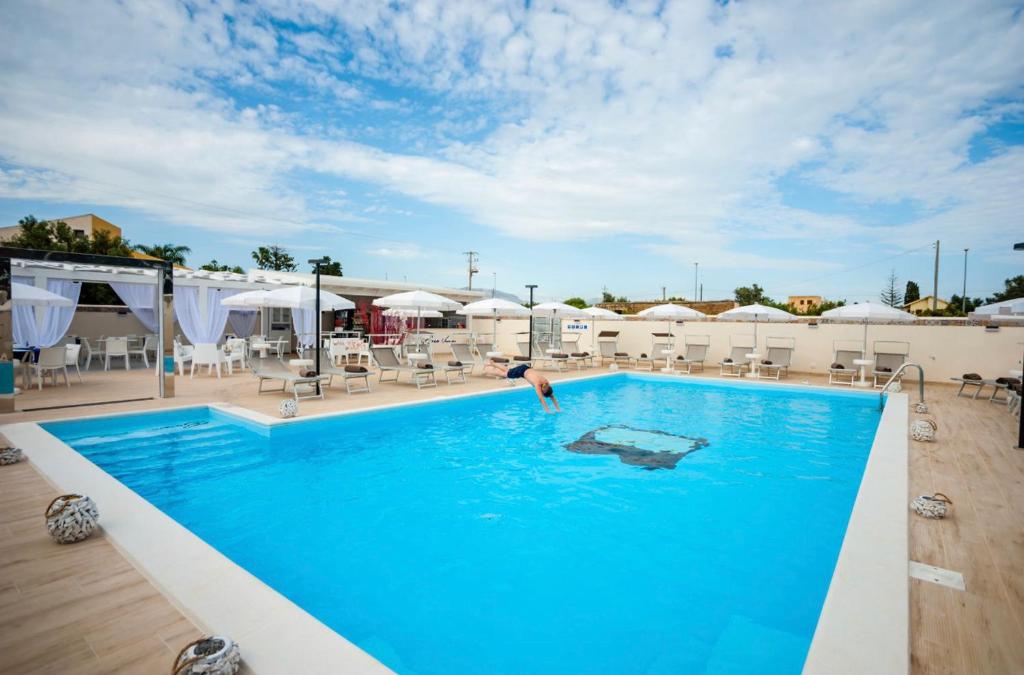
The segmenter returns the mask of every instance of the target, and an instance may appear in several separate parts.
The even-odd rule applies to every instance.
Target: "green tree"
[[[903,305],[908,304],[920,299],[920,290],[918,285],[916,282],[908,280],[906,286],[903,297]]]
[[[584,299],[580,297],[572,297],[565,300],[563,304],[569,305],[575,307],[579,309],[585,309],[588,305]]]
[[[967,297],[965,304],[963,296],[955,294],[951,296],[949,309],[953,313],[950,315],[963,316],[967,313],[973,312],[977,307],[986,304],[982,298],[975,298]]]
[[[202,265],[199,269],[207,271],[218,272],[230,272],[238,274],[245,274],[245,270],[240,266],[231,266],[224,264],[220,264],[215,258],[209,262]]]
[[[886,285],[880,294],[880,297],[883,303],[891,307],[901,307],[903,304],[903,296],[898,289],[898,279],[893,269],[887,280]]]
[[[297,268],[293,258],[286,250],[277,245],[272,245],[267,247],[260,246],[257,250],[252,252],[252,257],[256,263],[259,269],[268,270],[294,272]]]
[[[989,303],[997,302],[1024,297],[1024,275],[1018,275],[1005,280],[1004,285],[1004,289],[995,293],[985,301]]]
[[[810,316],[820,316],[823,312],[846,305],[845,300],[832,301],[830,300],[823,300],[823,302],[818,305],[807,308],[804,314]]]
[[[186,262],[186,255],[192,252],[189,246],[167,244],[150,245],[140,244],[134,245],[136,250],[159,259],[167,261],[180,266],[185,266]]]
[[[614,295],[607,290],[605,287],[602,291],[602,303],[612,303],[616,301]]]
[[[735,301],[742,306],[753,304],[765,304],[774,303],[771,299],[764,294],[764,290],[756,283],[749,287],[739,287],[734,290]]]
[[[343,272],[342,263],[339,261],[332,261],[331,256],[324,256],[325,264],[320,265],[320,270],[322,275],[343,276]],[[311,272],[315,272],[315,266],[313,266]]]

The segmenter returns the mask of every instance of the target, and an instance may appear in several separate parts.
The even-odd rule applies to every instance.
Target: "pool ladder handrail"
[[[891,376],[882,388],[879,394],[879,400],[880,410],[884,408],[884,395],[889,386],[895,379],[901,375],[906,368],[911,367],[917,368],[919,372],[919,392],[920,402],[924,403],[925,399],[924,394],[924,371],[922,366],[916,363],[908,362],[902,364]]]

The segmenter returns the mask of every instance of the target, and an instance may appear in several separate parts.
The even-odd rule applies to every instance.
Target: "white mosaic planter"
[[[211,636],[194,641],[181,650],[175,660],[172,675],[234,675],[240,669],[240,651],[238,646],[232,639],[222,636]]]
[[[922,401],[915,405],[915,412],[920,414],[924,414],[928,413],[929,409],[927,403]]]
[[[279,407],[279,412],[282,418],[292,418],[296,416],[298,411],[298,404],[295,400],[287,399],[282,401]]]
[[[937,425],[935,421],[930,419],[915,420],[911,425],[910,432],[912,440],[927,442],[933,441],[937,430]]]
[[[936,493],[933,495],[922,495],[916,498],[911,502],[910,506],[913,511],[923,517],[931,519],[941,519],[945,517],[952,505],[952,501],[947,496],[942,493]]]
[[[72,543],[86,539],[91,535],[98,525],[98,509],[90,497],[74,494],[60,496],[53,500],[47,508],[45,514],[47,528],[51,536],[59,543],[63,544]]]
[[[0,448],[0,465],[8,465],[16,463],[23,459],[23,454],[20,448],[12,447]]]

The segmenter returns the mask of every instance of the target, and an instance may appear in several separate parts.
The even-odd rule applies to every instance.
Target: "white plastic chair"
[[[184,376],[184,368],[186,362],[191,364],[194,348],[192,345],[183,345],[175,339],[174,341],[174,363],[177,365],[180,376]]]
[[[135,356],[141,356],[145,366],[148,370],[149,365],[148,352],[152,351],[155,356],[156,348],[156,337],[148,334],[141,343],[133,347],[129,350],[129,354]]]
[[[70,389],[70,382],[66,366],[67,350],[63,345],[59,347],[47,347],[40,350],[39,357],[35,365],[35,372],[38,379],[38,388],[42,390],[43,380],[48,371],[51,375],[55,387],[57,383],[57,371],[62,372],[66,384]]]
[[[233,372],[232,364],[238,363],[241,368],[245,368],[247,360],[247,353],[246,355],[247,344],[245,340],[240,338],[232,338],[227,340],[225,347],[224,354],[225,362],[228,364],[229,372]]]
[[[88,371],[91,365],[91,360],[95,351],[88,339],[83,337],[84,338],[80,338],[80,349],[81,347],[80,355],[84,353],[85,363],[85,369]]]
[[[21,359],[14,359],[13,364],[16,378],[19,371],[22,376],[22,388],[27,389],[31,387],[32,381],[32,373],[34,365],[32,361],[34,352],[29,350],[22,355]]]
[[[65,344],[66,356],[65,365],[69,367],[73,367],[76,371],[79,381],[83,382],[79,364],[80,353],[82,348],[82,344]]]
[[[224,354],[218,345],[211,343],[201,343],[194,346],[191,363],[190,378],[193,377],[197,366],[207,366],[207,375],[216,367],[217,378],[221,378],[221,364],[227,363],[228,368],[230,373],[230,364],[226,360]]]
[[[130,357],[128,349],[128,337],[117,337],[115,338],[108,338],[105,343],[104,358],[105,365],[104,369],[109,371],[111,358],[116,358],[120,357],[124,359],[125,370],[130,370]]]

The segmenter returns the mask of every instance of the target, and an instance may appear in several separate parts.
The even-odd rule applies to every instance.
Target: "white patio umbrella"
[[[755,303],[750,305],[733,308],[717,315],[716,320],[735,321],[754,321],[754,352],[757,353],[757,326],[759,322],[785,322],[792,321],[796,316],[783,310]]]
[[[559,302],[547,302],[534,305],[531,310],[534,315],[546,317],[553,319],[570,317],[578,315],[581,310],[579,308]],[[550,330],[549,346],[554,349],[554,331]]]
[[[973,311],[973,314],[980,315],[985,318],[992,317],[1016,319],[1024,318],[1024,298],[1018,298],[994,303],[978,307]]]
[[[593,306],[579,310],[579,314],[592,320],[591,326],[592,344],[592,349],[596,351],[596,320],[601,320],[620,321],[625,319],[622,315],[607,309]]]
[[[706,318],[706,314],[688,307],[668,303],[651,307],[637,313],[637,316],[647,320],[657,321],[662,320],[669,322],[669,333],[672,334],[672,324],[677,321],[693,320]]]
[[[16,282],[11,282],[12,298],[13,305],[20,305],[50,307],[72,307],[72,301],[58,294],[33,286]]]
[[[866,355],[868,323],[888,323],[892,322],[911,323],[917,320],[916,315],[879,303],[865,302],[846,305],[822,312],[821,318],[833,321],[841,321],[864,324],[864,332],[862,356]]]
[[[440,312],[459,310],[463,307],[460,303],[440,295],[420,290],[415,290],[386,296],[373,300],[373,305],[388,308],[394,308],[410,310],[415,310],[417,314],[417,341],[419,337],[421,324],[422,312],[431,310]]]
[[[439,318],[443,316],[441,312],[434,310],[415,310],[400,308],[392,308],[384,311],[381,315],[388,317],[395,317],[405,319],[415,317],[418,315],[423,318]]]
[[[469,303],[455,313],[466,316],[492,316],[492,333],[496,341],[496,321],[499,315],[506,317],[529,316],[530,310],[520,304],[500,298],[490,298]]]
[[[253,306],[312,310],[316,308],[317,293],[315,289],[305,286],[289,286],[268,292]],[[354,302],[336,294],[321,290],[319,294],[321,311],[327,311],[350,310],[355,308]]]
[[[260,307],[263,300],[269,291],[262,289],[242,292],[223,299],[221,302],[222,306],[228,307],[234,309],[256,309]]]

